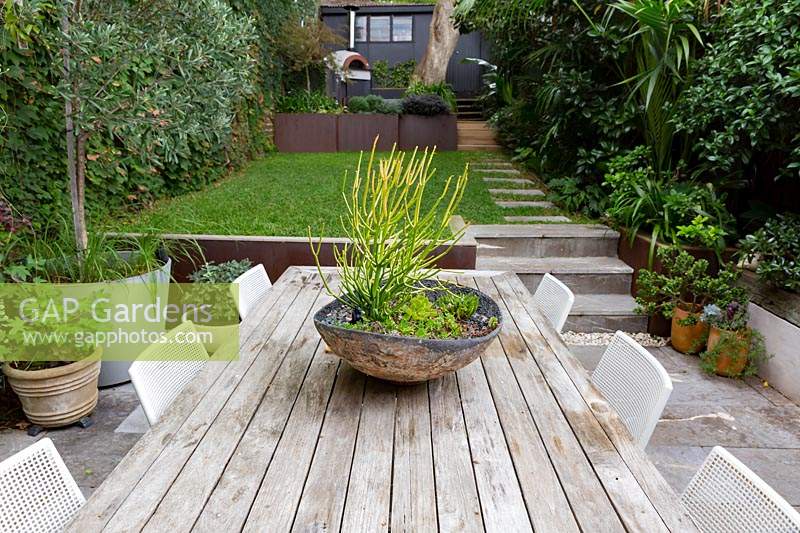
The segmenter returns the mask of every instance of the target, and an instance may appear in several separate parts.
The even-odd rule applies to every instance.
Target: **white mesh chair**
[[[647,350],[621,331],[617,331],[592,375],[591,380],[618,414],[641,447],[645,448],[673,389],[671,380],[665,369]]]
[[[570,289],[555,277],[547,272],[539,284],[533,296],[533,299],[538,308],[558,332],[561,332],[574,303],[574,295]]]
[[[800,514],[791,507],[783,498],[747,467],[722,447],[717,446],[713,448],[698,471],[688,485],[682,496],[682,502],[699,530],[705,533],[728,532],[744,533],[767,532],[796,533],[800,532]]]
[[[50,439],[44,438],[0,463],[0,531],[12,533],[21,532],[53,532],[62,531],[65,526],[84,503],[85,499]]]
[[[175,398],[208,362],[209,355],[201,342],[164,342],[150,345],[132,364],[128,371],[133,385],[149,423],[154,426]],[[184,322],[167,334],[174,341],[177,334],[196,333],[192,322]]]
[[[254,305],[270,288],[272,284],[267,274],[263,264],[258,264],[250,269],[232,282],[238,286],[232,287],[232,291],[237,304],[240,317],[244,319]]]

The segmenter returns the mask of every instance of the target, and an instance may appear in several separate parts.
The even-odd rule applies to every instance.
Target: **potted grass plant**
[[[477,290],[439,281],[434,266],[439,258],[446,254],[463,234],[463,229],[455,235],[451,235],[448,223],[464,194],[468,172],[447,179],[440,194],[425,194],[436,172],[430,168],[435,152],[405,154],[394,150],[384,159],[375,161],[375,148],[364,166],[361,157],[349,193],[343,193],[347,213],[341,222],[349,243],[334,253],[340,272],[340,287],[336,290],[326,283],[326,288],[336,299],[315,313],[315,326],[331,350],[359,370],[371,376],[397,383],[417,383],[436,378],[465,366],[477,358],[499,331],[501,319],[499,308],[492,299]],[[311,247],[319,269],[319,246],[315,247],[312,240]]]
[[[705,370],[725,377],[739,377],[756,374],[758,363],[768,358],[763,338],[759,332],[749,327],[748,302],[746,298],[709,304],[703,309],[702,320],[709,325],[707,348],[701,355],[702,365]]]

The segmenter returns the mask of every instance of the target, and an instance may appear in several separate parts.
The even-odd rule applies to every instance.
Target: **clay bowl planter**
[[[723,346],[716,358],[715,371],[716,374],[727,377],[733,377],[740,376],[744,371],[748,363],[748,357],[750,346],[751,329],[747,329],[736,331],[725,330],[711,326],[708,337],[708,351],[714,350],[719,343],[724,337],[731,336],[735,336],[736,340],[732,346]]]
[[[485,336],[456,339],[427,339],[375,333],[344,328],[336,325],[333,318],[345,305],[337,300],[320,309],[314,316],[314,324],[331,351],[346,361],[356,369],[370,376],[399,384],[413,384],[435,379],[464,367],[482,355],[488,345],[498,334],[502,325],[501,313],[496,303],[486,295],[472,288],[460,287],[456,291],[476,294],[480,301],[477,313],[488,318],[495,317],[499,324]]]
[[[25,370],[13,368],[10,364],[5,364],[2,369],[10,385],[20,399],[24,413],[32,423],[47,428],[67,426],[92,413],[98,401],[98,378],[100,371],[100,349],[98,348],[92,355],[84,359],[62,366],[38,370]]]
[[[700,320],[700,310],[699,306],[692,307],[692,304],[681,302],[674,308],[671,324],[671,343],[674,349],[682,353],[698,353],[705,347],[703,341],[708,332],[708,325]],[[681,324],[680,321],[685,320],[691,316],[694,316],[697,320],[696,324],[690,326]]]

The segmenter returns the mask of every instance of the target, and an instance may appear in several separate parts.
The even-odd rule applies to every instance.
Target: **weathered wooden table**
[[[316,271],[294,268],[287,271],[243,324],[241,358],[235,362],[211,363],[179,396],[161,422],[148,431],[86,503],[71,525],[69,531],[264,531],[482,531],[690,531],[694,529],[674,493],[595,389],[557,334],[530,304],[530,295],[515,275],[469,272],[456,276],[460,283],[476,286],[497,300],[504,314],[504,328],[482,359],[445,378],[418,386],[398,387],[364,377],[325,349],[311,321],[314,311],[329,301]],[[325,271],[335,283],[335,271]]]

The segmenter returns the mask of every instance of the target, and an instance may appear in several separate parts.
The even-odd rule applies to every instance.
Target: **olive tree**
[[[132,146],[145,168],[157,169],[168,163],[176,163],[188,150],[189,137],[213,144],[222,142],[230,132],[236,103],[256,88],[253,73],[255,34],[251,20],[235,14],[225,2],[218,0],[62,0],[60,62],[63,74],[58,90],[65,103],[66,156],[77,250],[85,250],[87,243],[84,190],[86,182],[87,141],[91,135],[106,135]]]

